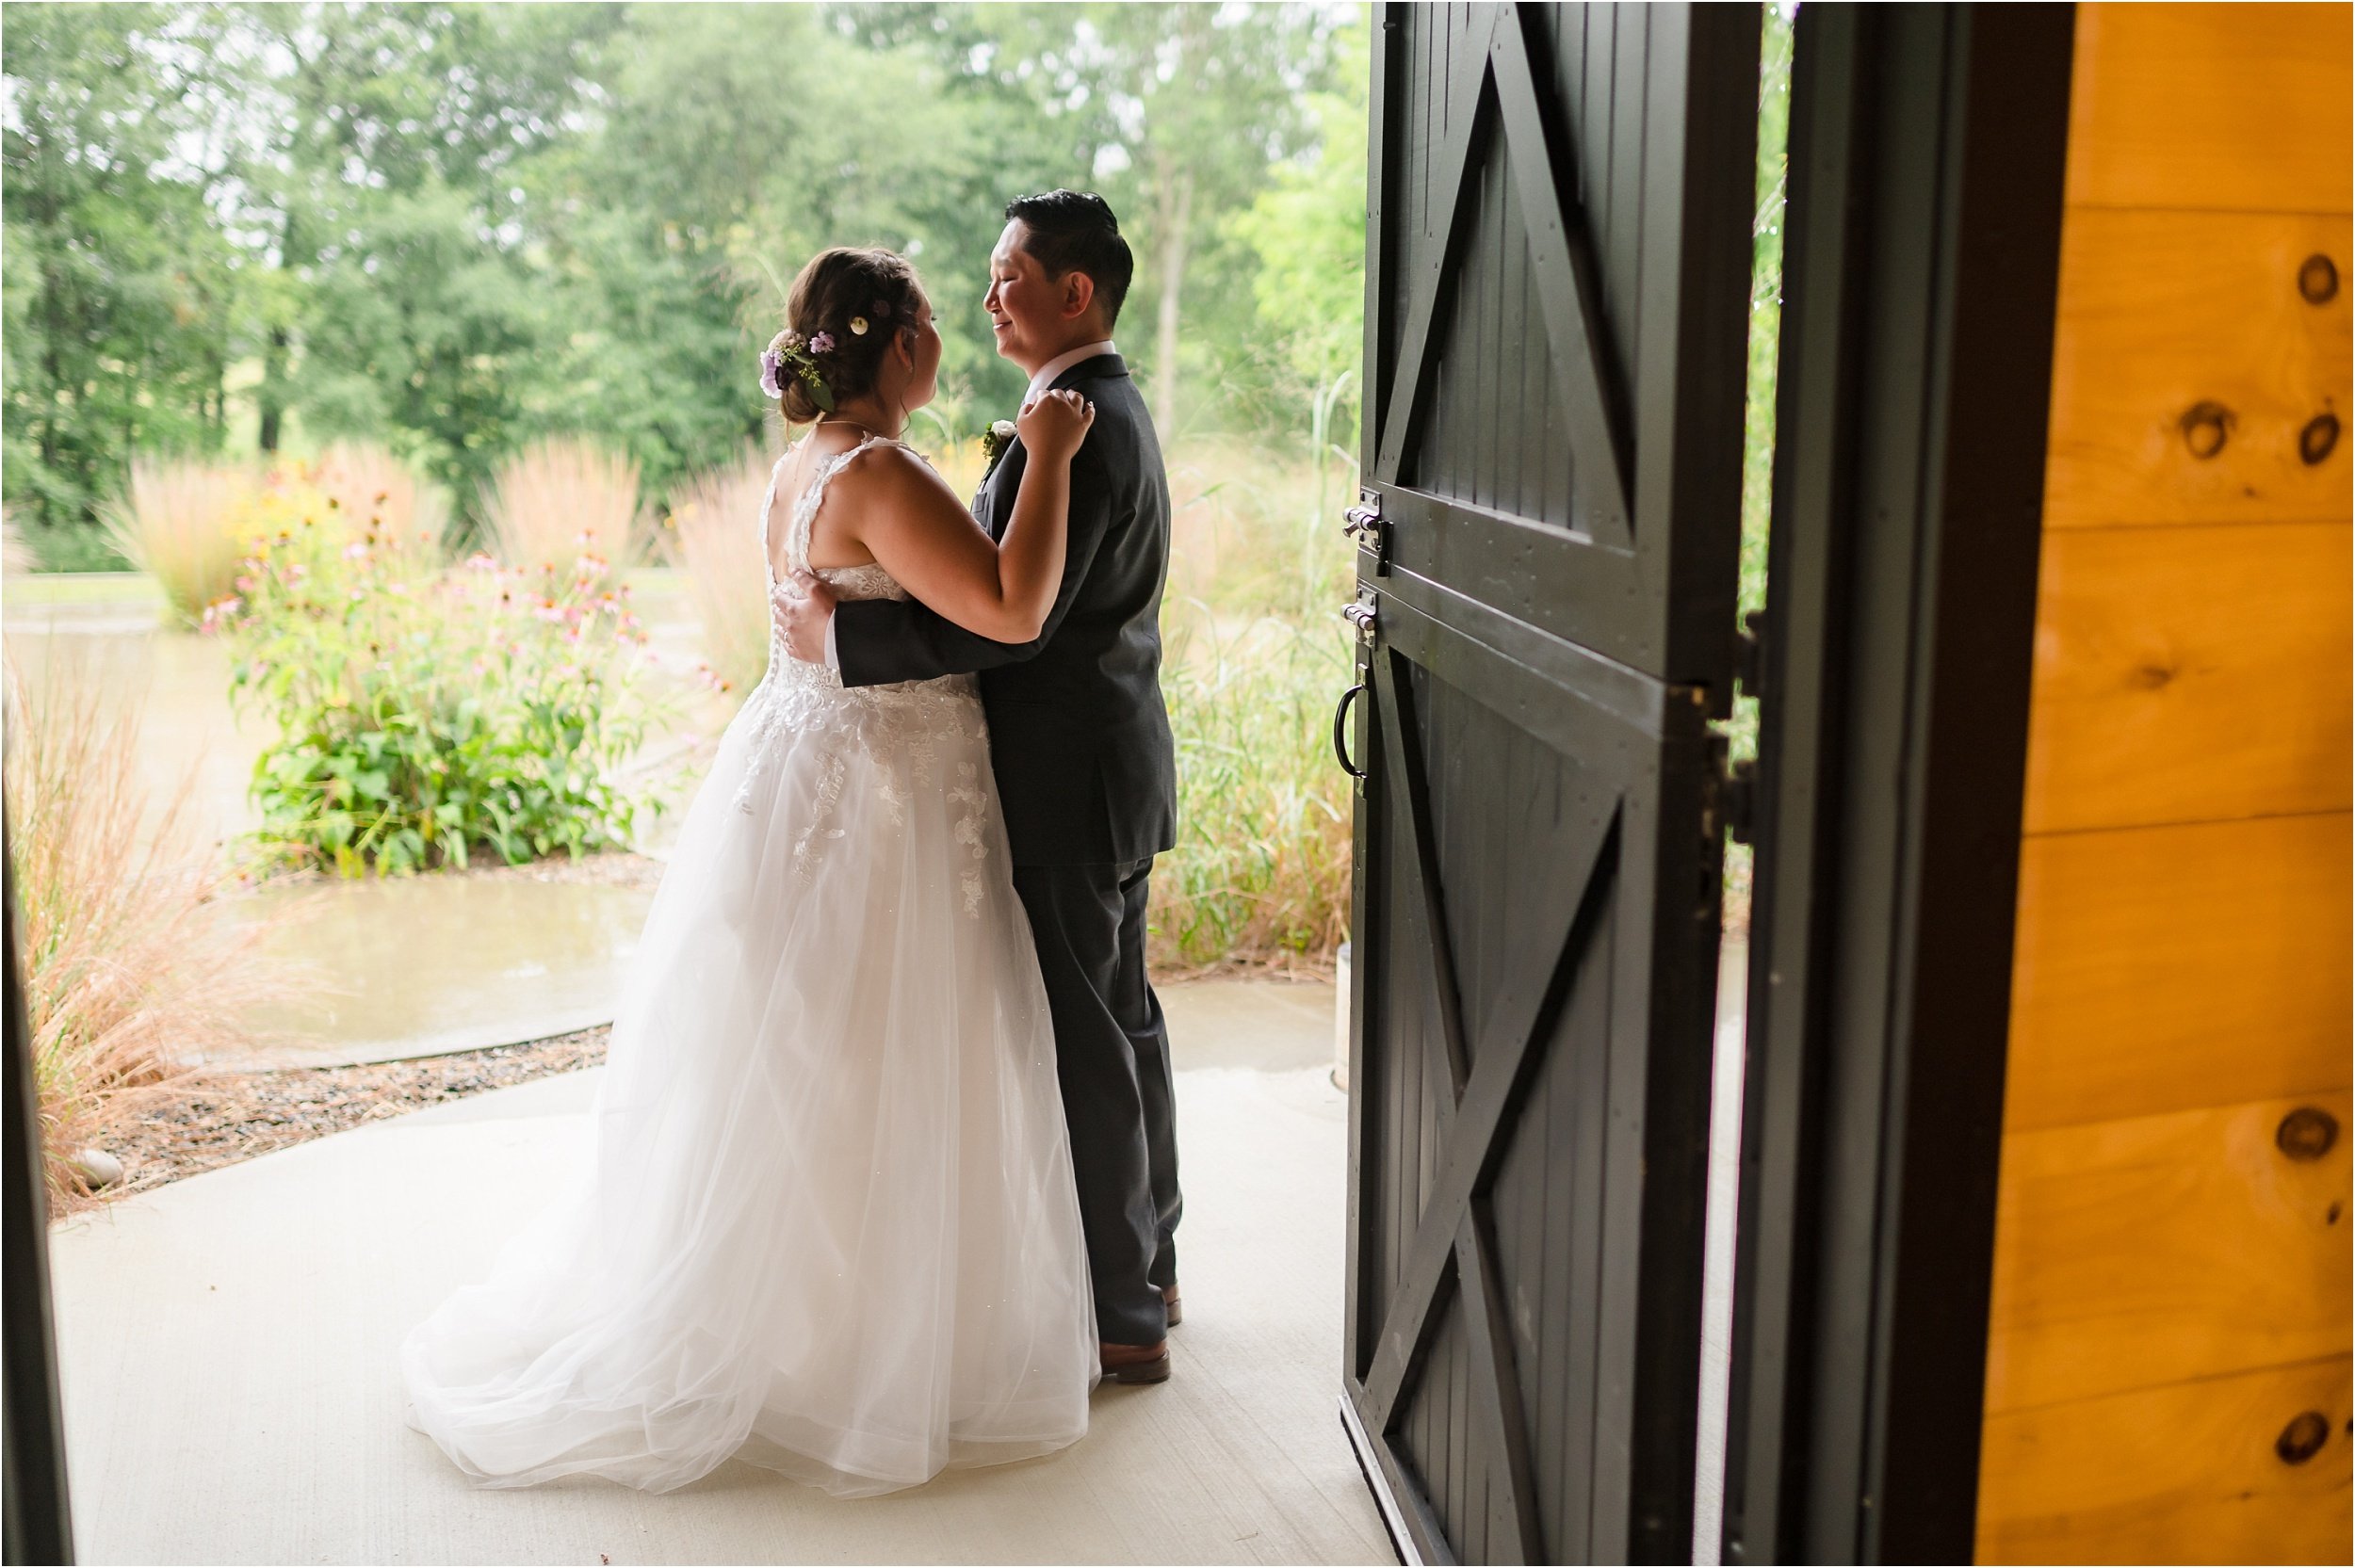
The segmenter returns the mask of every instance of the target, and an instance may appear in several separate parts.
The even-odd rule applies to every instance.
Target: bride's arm
[[[966,630],[1000,642],[1024,643],[1040,634],[1063,578],[1066,549],[1071,461],[1093,420],[1093,411],[1075,392],[1048,393],[1024,412],[1019,427],[1028,457],[1009,525],[995,544],[935,474],[909,457],[874,465],[845,520],[849,533],[916,599]]]

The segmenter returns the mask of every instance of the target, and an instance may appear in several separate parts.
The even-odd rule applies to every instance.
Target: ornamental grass
[[[704,654],[711,669],[736,692],[748,692],[765,672],[770,644],[770,622],[765,592],[766,578],[759,530],[759,509],[766,491],[771,462],[755,449],[747,448],[734,465],[691,477],[675,493],[661,532],[661,551],[681,573],[700,625]]]
[[[527,573],[568,574],[577,558],[591,558],[605,563],[597,589],[636,562],[643,545],[639,468],[634,460],[581,439],[557,438],[535,443],[500,465],[481,499],[481,515],[489,551],[509,567]]]
[[[232,595],[238,562],[246,551],[240,538],[243,516],[260,481],[254,472],[238,465],[184,458],[134,457],[123,491],[102,509],[103,529],[122,556],[159,583],[171,614],[184,625],[198,625],[207,607]]]
[[[58,662],[29,693],[11,661],[7,668],[6,805],[47,1186],[57,1206],[75,1207],[90,1191],[71,1160],[81,1148],[106,1145],[111,1132],[203,1059],[249,1043],[251,1009],[285,994],[289,974],[258,952],[273,922],[231,922],[217,902],[233,884],[214,848],[197,843],[182,814],[193,791],[184,784],[146,828],[148,797],[140,779],[139,709],[104,701],[86,670]]]
[[[328,509],[337,515],[349,535],[375,534],[380,548],[423,563],[440,559],[449,513],[447,497],[386,447],[369,442],[337,442],[310,467],[309,477]]]
[[[1169,594],[1164,603],[1162,687],[1175,737],[1178,792],[1178,844],[1155,865],[1148,942],[1156,968],[1178,974],[1227,966],[1324,971],[1348,929],[1353,790],[1331,752],[1331,713],[1353,679],[1350,635],[1337,609],[1350,595],[1355,558],[1328,508],[1333,496],[1351,493],[1341,464],[1266,451],[1239,442],[1191,442],[1172,459],[1173,549]]]

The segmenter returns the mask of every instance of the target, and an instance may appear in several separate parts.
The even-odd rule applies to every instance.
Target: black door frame
[[[6,1445],[5,1492],[5,1563],[72,1563],[73,1560],[47,1261],[47,1224],[41,1140],[20,958],[21,928],[6,831],[0,826],[0,894],[5,894],[6,958],[5,984],[6,1131],[5,1215],[6,1327],[4,1343]]]
[[[1795,24],[1785,285],[1758,789],[1758,840],[1723,1550],[1728,1562],[1969,1561],[1973,1545],[2074,17],[2071,6],[1808,6]]]

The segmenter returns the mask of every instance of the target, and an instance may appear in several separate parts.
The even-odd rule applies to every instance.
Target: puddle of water
[[[51,689],[52,677],[69,683],[58,690],[91,693],[109,711],[139,710],[140,780],[149,804],[144,824],[151,831],[166,803],[185,793],[184,826],[201,841],[213,842],[246,832],[257,824],[246,794],[256,758],[273,730],[266,719],[250,717],[241,723],[229,700],[231,661],[227,648],[216,639],[159,627],[154,611],[124,613],[118,605],[10,606],[8,618],[6,652],[22,678],[27,703],[38,705]]]
[[[325,1065],[438,1054],[537,1039],[610,1020],[621,971],[642,925],[652,889],[447,874],[387,881],[368,880],[268,889],[235,903],[233,919],[260,920],[298,900],[304,908],[267,941],[266,951],[298,962],[308,978],[300,995],[256,1013],[252,1023],[279,1042],[238,1063]],[[247,792],[256,758],[276,729],[266,716],[239,715],[230,700],[230,650],[222,641],[164,625],[161,596],[151,582],[127,573],[101,577],[10,579],[5,598],[6,647],[31,703],[41,703],[55,674],[111,711],[139,711],[141,783],[149,803],[142,831],[152,832],[167,803],[183,795],[182,824],[200,843],[230,843],[259,826]],[[679,678],[681,697],[666,733],[650,736],[635,766],[664,775],[674,757],[694,758],[724,724],[735,703]],[[657,648],[687,668],[700,655],[694,614],[675,573],[655,570],[632,574],[633,590]],[[649,822],[643,850],[659,856],[676,832],[676,812]]]
[[[435,1055],[538,1039],[610,1021],[623,975],[643,924],[653,889],[532,881],[514,877],[437,876],[267,889],[237,904],[236,919],[252,922],[287,913],[288,919],[263,943],[265,952],[305,966],[296,995],[256,1010],[250,1021],[278,1043],[234,1059],[239,1067],[319,1066]]]

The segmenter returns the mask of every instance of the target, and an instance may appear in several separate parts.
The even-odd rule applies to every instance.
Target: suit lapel
[[[974,515],[993,540],[1000,540],[1026,461],[1026,450],[1018,436],[1011,441],[1004,454],[977,493],[974,503]],[[1128,376],[1125,360],[1116,353],[1096,355],[1068,367],[1052,380],[1048,390],[1067,390],[1085,380]]]
[[[1027,457],[1024,446],[1017,436],[1011,442],[977,493],[974,509],[976,518],[993,541],[1001,539]]]

